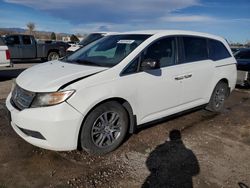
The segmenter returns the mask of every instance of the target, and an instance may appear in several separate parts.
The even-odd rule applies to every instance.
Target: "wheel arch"
[[[47,54],[47,58],[51,52],[55,52],[59,54],[60,57],[60,53],[58,49],[52,49],[48,50]]]
[[[84,121],[85,123],[86,118],[93,110],[94,109],[98,106],[102,104],[110,101],[114,101],[117,102],[123,106],[127,113],[129,120],[128,133],[132,134],[135,133],[136,129],[136,124],[137,126],[136,119],[136,115],[134,115],[134,112],[132,107],[128,101],[122,98],[118,97],[113,97],[101,101],[94,105],[87,113],[84,117],[82,121],[81,126],[78,133],[77,144],[77,148],[80,149],[81,149],[80,144],[80,135],[83,127]]]
[[[216,85],[221,82],[225,83],[225,85],[226,83],[228,87],[227,96],[227,98],[230,94],[231,89],[229,84],[229,80],[227,78],[223,78],[219,80]],[[216,87],[216,86],[215,85],[215,87]]]
[[[220,79],[217,83],[218,85],[219,82],[223,82],[229,85],[229,82],[227,78],[224,78]]]

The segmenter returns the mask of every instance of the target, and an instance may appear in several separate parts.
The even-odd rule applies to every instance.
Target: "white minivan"
[[[227,43],[223,38],[208,34],[185,31],[168,30],[164,31],[142,31],[122,33],[107,36],[79,50],[66,58],[49,62],[32,67],[22,72],[16,80],[15,86],[7,99],[6,104],[10,114],[10,122],[15,131],[28,142],[42,148],[59,151],[76,149],[80,147],[92,154],[105,154],[117,148],[122,143],[127,133],[133,133],[138,126],[161,118],[197,107],[204,106],[211,111],[218,112],[222,110],[226,98],[235,87],[236,81],[236,62]]]

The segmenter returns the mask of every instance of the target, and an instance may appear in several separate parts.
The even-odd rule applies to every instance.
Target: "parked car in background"
[[[4,41],[4,40],[1,36],[0,38],[0,66],[12,66],[13,64],[11,63],[10,56],[10,52]]]
[[[80,42],[74,42],[70,41],[65,43],[69,44],[70,46],[75,45],[76,45]]]
[[[97,40],[102,38],[103,37],[109,35],[107,34],[111,34],[112,33],[108,33],[101,32],[99,33],[92,33],[88,35],[81,41],[77,44],[72,44],[67,50],[67,55],[70,55],[71,54],[80,48],[85,46]]]
[[[73,150],[80,147],[92,154],[104,154],[114,150],[121,144],[128,133],[133,133],[138,126],[167,116],[201,106],[213,112],[219,112],[223,110],[224,102],[236,85],[236,61],[227,43],[223,38],[208,34],[186,31],[165,30],[167,31],[147,31],[129,32],[107,36],[78,50],[70,56],[61,59],[31,67],[20,74],[17,78],[15,87],[6,100],[6,104],[9,111],[11,124],[14,130],[24,139],[30,143],[43,148],[53,150]]]
[[[237,67],[238,73],[237,80],[237,84],[243,86],[250,86],[250,48],[242,48],[234,54],[235,57],[237,61]]]
[[[45,61],[49,61],[57,59],[66,55],[66,50],[69,46],[69,45],[63,42],[49,41],[41,41],[37,42],[34,37],[35,36],[29,35],[25,35],[17,34],[15,35],[7,35],[5,38],[6,43],[10,51],[12,60],[19,59],[37,59],[37,58],[41,59]]]
[[[235,53],[241,49],[242,48],[231,48],[231,50],[234,54]]]

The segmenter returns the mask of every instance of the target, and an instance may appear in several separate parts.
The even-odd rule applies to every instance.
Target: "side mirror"
[[[161,68],[160,67],[159,61],[152,59],[145,59],[141,64],[141,70],[143,71],[155,69]]]

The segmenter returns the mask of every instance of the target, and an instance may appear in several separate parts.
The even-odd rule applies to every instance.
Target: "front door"
[[[149,59],[158,61],[161,64],[159,69],[145,71],[138,73],[134,79],[134,82],[136,82],[138,95],[137,93],[138,109],[139,109],[137,113],[139,122],[142,123],[148,122],[177,112],[180,110],[179,108],[182,102],[182,82],[179,78],[182,72],[181,68],[176,63],[177,56],[176,52],[177,46],[177,42],[175,37],[168,37],[159,40],[155,42],[146,49],[142,55],[142,61]]]
[[[36,46],[35,41],[32,41],[31,37],[27,35],[24,35],[20,38],[22,38],[22,45],[23,43],[21,51],[22,58],[36,58]]]

